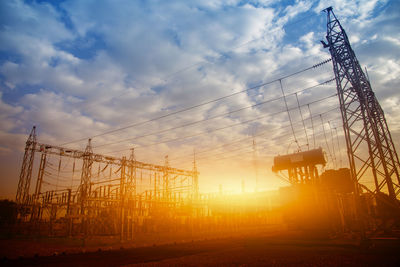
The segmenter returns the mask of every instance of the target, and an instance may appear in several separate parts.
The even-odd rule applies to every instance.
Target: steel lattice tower
[[[90,197],[90,186],[92,169],[93,159],[93,153],[91,143],[91,139],[89,139],[85,151],[83,155],[83,161],[81,177],[80,191],[81,203],[81,214],[85,214],[85,208],[87,204],[86,202],[88,197]]]
[[[24,156],[20,174],[19,179],[18,187],[16,197],[16,203],[21,204],[26,204],[29,199],[29,192],[31,181],[33,164],[36,145],[36,128],[34,125],[26,143]]]
[[[345,31],[330,7],[325,10],[327,13],[327,44],[323,42],[324,47],[328,47],[332,58],[333,66],[335,75],[346,142],[351,174],[355,182],[359,183],[363,182],[362,178],[373,177],[375,188],[374,193],[382,192],[388,193],[391,198],[395,200],[400,193],[400,181],[399,172],[400,168],[399,159],[382,109],[372,90],[371,85],[360,65],[351,46]]]

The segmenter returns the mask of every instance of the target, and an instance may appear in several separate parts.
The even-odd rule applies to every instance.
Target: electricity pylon
[[[339,21],[333,12],[331,7],[324,10],[327,14],[327,43],[322,41],[325,48],[329,48],[332,59],[339,99],[350,169],[354,182],[359,183],[362,178],[373,177],[375,188],[374,193],[384,192],[389,194],[391,199],[396,200],[400,193],[399,160],[383,111],[372,89],[369,81],[363,71],[350,44],[346,33]],[[356,186],[356,193],[358,193],[358,186]]]
[[[18,187],[16,197],[16,203],[21,204],[26,204],[29,199],[29,192],[31,181],[33,164],[36,145],[36,128],[34,125],[26,143],[24,156],[20,174],[19,179]]]

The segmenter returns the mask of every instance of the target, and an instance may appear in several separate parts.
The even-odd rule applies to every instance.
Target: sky
[[[328,161],[326,168],[347,167],[336,89],[333,82],[325,83],[334,77],[331,62],[295,75],[290,75],[331,58],[320,42],[326,36],[326,13],[321,11],[330,5],[345,29],[360,63],[366,69],[374,91],[385,113],[396,147],[399,147],[400,131],[400,5],[398,1],[383,0],[283,1],[262,0],[258,1],[214,0],[172,1],[30,1],[10,0],[0,2],[0,197],[14,199],[26,140],[33,125],[37,126],[38,142],[85,150],[87,139],[92,137],[93,150],[98,153],[122,157],[130,154],[130,149],[135,148],[136,160],[163,165],[167,154],[170,166],[192,170],[194,155],[200,175],[200,192],[218,191],[220,184],[226,191],[239,191],[243,182],[247,191],[253,191],[258,178],[259,190],[273,190],[287,184],[271,172],[274,156],[321,146],[325,150]],[[282,88],[286,96],[286,105],[282,95]],[[289,122],[293,124],[294,136]]]

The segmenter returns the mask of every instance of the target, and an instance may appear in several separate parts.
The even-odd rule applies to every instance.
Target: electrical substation
[[[97,236],[110,236],[125,241],[133,240],[139,236],[151,233],[206,233],[211,231],[225,231],[232,232],[250,227],[266,228],[280,225],[287,228],[320,233],[330,236],[352,233],[364,240],[384,233],[389,235],[400,229],[400,162],[382,109],[372,89],[371,84],[360,65],[349,41],[348,36],[331,8],[327,8],[327,35],[322,44],[329,51],[331,58],[298,72],[315,69],[332,63],[334,77],[321,84],[335,82],[337,91],[334,96],[324,97],[309,103],[299,105],[291,110],[286,103],[283,113],[287,113],[297,149],[294,153],[274,156],[274,166],[261,166],[269,169],[288,182],[288,186],[282,187],[275,195],[260,191],[241,195],[207,194],[199,191],[200,170],[194,157],[192,169],[179,169],[171,165],[167,155],[162,166],[136,160],[134,149],[129,157],[118,157],[95,153],[90,138],[84,151],[48,144],[39,140],[34,126],[27,140],[20,173],[16,199],[18,210],[15,231],[25,235],[58,236],[86,238]],[[338,99],[341,122],[345,142],[343,150],[347,153],[347,166],[339,168],[319,170],[329,162],[336,160],[332,152],[323,150],[317,143],[311,148],[312,137],[307,135],[307,148],[301,148],[296,137],[296,130],[289,111],[298,110],[304,122],[302,110],[316,102],[322,102],[331,97]],[[282,90],[282,99],[287,100],[282,85],[283,78],[276,79]],[[324,118],[320,115],[310,114],[311,123]],[[363,183],[368,179],[373,181],[373,186]],[[327,144],[327,134],[324,129],[325,140]],[[331,150],[337,145],[332,143]]]

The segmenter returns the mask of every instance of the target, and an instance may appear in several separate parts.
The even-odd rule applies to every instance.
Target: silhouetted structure
[[[346,142],[351,175],[355,183],[361,182],[361,179],[369,175],[373,177],[375,185],[374,193],[387,192],[392,200],[396,200],[400,192],[400,178],[399,174],[400,164],[383,111],[371,87],[371,85],[363,71],[350,44],[346,33],[339,21],[333,12],[331,6],[325,10],[327,13],[327,44],[323,42],[324,46],[328,48],[331,54],[334,71],[335,75]]]

